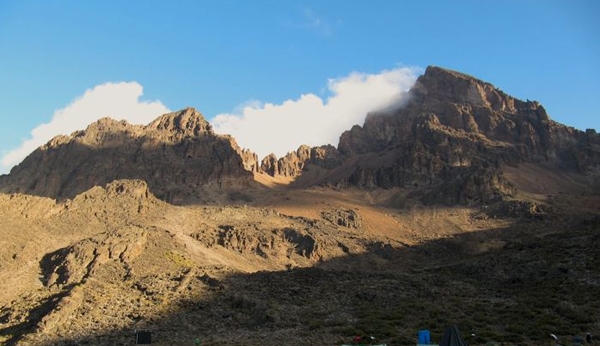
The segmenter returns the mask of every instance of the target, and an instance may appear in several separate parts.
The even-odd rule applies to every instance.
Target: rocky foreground
[[[448,324],[457,324],[466,335],[477,334],[470,342],[476,345],[493,340],[507,344],[541,344],[550,332],[564,336],[588,332],[599,333],[600,260],[600,211],[564,214],[566,202],[558,197],[541,206],[509,202],[484,209],[419,207],[405,210],[377,208],[355,202],[364,192],[357,190],[340,192],[327,188],[305,191],[279,192],[279,208],[259,200],[220,206],[172,206],[155,198],[141,181],[117,181],[104,188],[94,188],[67,202],[57,203],[49,199],[24,195],[1,195],[3,230],[1,278],[0,339],[5,345],[82,345],[133,344],[134,330],[150,330],[157,345],[188,345],[198,338],[208,345],[337,344],[359,334],[373,335],[393,346],[412,344],[416,330],[428,327],[436,340]],[[306,201],[307,194],[323,202],[294,206],[291,200]],[[394,225],[375,233],[368,226],[378,223]],[[586,196],[587,202],[598,206],[598,197]],[[318,218],[298,216],[320,213]]]

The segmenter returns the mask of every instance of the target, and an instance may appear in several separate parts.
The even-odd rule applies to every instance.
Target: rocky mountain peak
[[[190,107],[175,112],[164,114],[152,122],[146,127],[157,130],[172,135],[168,138],[172,140],[179,140],[184,138],[195,137],[203,135],[214,135],[211,125],[207,122],[202,114],[195,109]]]
[[[61,199],[72,198],[94,186],[102,186],[119,179],[138,179],[146,182],[153,194],[162,199],[174,203],[181,203],[187,200],[202,198],[204,188],[234,186],[243,186],[251,181],[253,175],[245,169],[241,155],[251,157],[252,153],[242,151],[231,137],[216,135],[201,113],[191,107],[163,115],[146,126],[132,125],[127,122],[104,118],[93,123],[84,130],[75,132],[69,136],[58,136],[33,152],[0,181],[0,192],[22,192]]]
[[[384,112],[375,112],[368,115],[363,126],[355,126],[341,135],[338,150],[347,157],[363,155],[361,161],[347,179],[352,184],[370,187],[412,186],[428,192],[427,203],[454,203],[471,200],[490,201],[515,192],[503,176],[503,165],[518,165],[525,162],[538,163],[584,173],[594,169],[594,162],[600,162],[599,137],[591,133],[585,133],[552,121],[543,106],[535,101],[523,101],[508,95],[491,84],[459,72],[433,66],[428,67],[409,92],[410,99],[403,108]]]
[[[522,147],[523,142],[531,144],[534,150],[523,154],[541,157],[555,154],[538,152],[547,140],[552,127],[559,132],[570,131],[552,121],[543,106],[535,101],[522,101],[506,94],[491,84],[466,74],[430,65],[409,92],[409,102],[401,109],[389,112],[376,112],[368,115],[363,126],[357,126],[341,135],[338,149],[344,154],[355,154],[380,150],[421,132],[412,125],[423,122],[421,118],[425,117],[432,127],[451,133],[455,136],[469,136],[510,143],[510,147]]]
[[[415,85],[412,90],[414,95],[420,99],[424,98],[455,103],[469,104],[473,106],[479,106],[488,107],[495,110],[511,112],[515,112],[517,107],[523,105],[519,103],[515,105],[516,100],[495,87],[491,84],[478,79],[469,75],[455,71],[434,66],[429,66],[423,75],[419,77]]]
[[[314,148],[302,147],[278,159],[273,154],[261,161],[261,171],[273,176],[297,177],[310,169],[309,165],[315,165],[330,171],[321,175],[318,182],[344,186],[352,185],[367,188],[410,187],[424,202],[451,204],[469,201],[492,201],[517,192],[503,176],[503,165],[513,166],[528,162],[543,164],[582,173],[597,171],[600,166],[600,137],[590,130],[585,133],[552,121],[542,105],[535,101],[522,101],[507,94],[489,83],[463,73],[430,65],[410,90],[407,103],[401,108],[378,111],[368,114],[363,125],[356,125],[342,134],[337,148],[328,146]]]

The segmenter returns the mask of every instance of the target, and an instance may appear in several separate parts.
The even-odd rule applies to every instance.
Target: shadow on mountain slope
[[[113,134],[111,146],[95,147],[74,141],[45,146],[37,149],[20,164],[12,169],[10,175],[0,176],[0,191],[7,193],[20,192],[59,200],[71,199],[95,186],[104,186],[113,181],[121,179],[137,179],[146,181],[152,193],[160,199],[173,204],[180,204],[197,201],[201,203],[207,202],[204,192],[206,188],[222,187],[239,188],[247,187],[252,181],[252,173],[245,170],[240,155],[233,149],[229,138],[213,136],[203,136],[185,139],[175,143],[160,142],[154,138],[135,137],[126,132]]]
[[[375,241],[366,253],[356,253],[318,263],[312,267],[247,274],[231,273],[219,278],[183,262],[182,272],[171,275],[172,287],[160,294],[146,283],[123,281],[122,285],[133,288],[162,306],[158,314],[146,316],[136,312],[136,300],[131,301],[126,321],[115,321],[115,328],[99,330],[84,327],[85,333],[74,337],[67,331],[52,340],[38,340],[34,334],[11,337],[8,344],[80,345],[134,345],[134,330],[152,331],[153,345],[192,345],[198,337],[204,345],[320,345],[347,342],[355,335],[373,335],[389,345],[413,345],[417,329],[430,328],[433,340],[439,340],[447,324],[457,324],[464,335],[477,334],[468,341],[475,346],[493,340],[509,344],[532,345],[546,343],[549,332],[563,337],[587,332],[600,333],[600,241],[600,220],[596,218],[580,223],[540,221],[520,223],[513,227],[462,234],[413,246],[397,247]],[[30,333],[35,330],[24,327],[20,330],[0,328],[0,334]],[[115,297],[120,304],[129,297]]]

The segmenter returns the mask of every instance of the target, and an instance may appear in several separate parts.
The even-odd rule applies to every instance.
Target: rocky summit
[[[139,179],[147,182],[152,192],[161,199],[174,203],[201,197],[204,187],[246,186],[252,179],[252,174],[246,170],[241,156],[243,152],[231,137],[215,135],[211,126],[197,110],[188,108],[183,110],[163,115],[146,126],[132,125],[126,122],[104,118],[69,136],[59,136],[33,152],[20,164],[12,169],[10,175],[2,180],[5,191],[25,193],[61,199],[71,199],[94,186],[103,186],[117,179]]]
[[[297,154],[291,153],[278,161],[276,167],[298,166],[298,161],[327,168],[328,172],[321,175],[319,182],[373,188],[403,187],[411,190],[411,195],[428,204],[487,203],[514,196],[517,188],[505,174],[505,167],[514,167],[528,162],[549,173],[563,170],[580,176],[582,185],[593,185],[596,190],[600,171],[600,136],[593,130],[581,131],[552,121],[542,105],[534,101],[521,101],[506,94],[492,85],[467,75],[438,67],[428,67],[409,92],[407,104],[398,108],[369,114],[363,126],[357,125],[342,134],[337,148],[329,151],[327,157],[335,157],[334,163],[325,166],[311,159],[306,148],[300,148]],[[299,175],[296,170],[280,169],[275,172],[268,170],[269,174]]]
[[[261,159],[249,149],[240,148],[231,136],[215,134],[203,115],[191,107],[161,116],[145,126],[104,118],[70,135],[57,137],[35,151],[0,180],[0,345],[133,345],[138,331],[149,332],[155,345],[338,345],[352,343],[356,336],[372,336],[379,345],[415,345],[417,330],[430,329],[433,342],[440,340],[447,326],[457,325],[471,345],[537,345],[549,343],[551,333],[567,344],[577,335],[600,335],[600,136],[592,129],[581,131],[553,121],[540,102],[519,100],[475,77],[438,67],[428,67],[400,104],[368,114],[365,121],[340,134],[339,145],[303,146],[278,159],[274,154]]]

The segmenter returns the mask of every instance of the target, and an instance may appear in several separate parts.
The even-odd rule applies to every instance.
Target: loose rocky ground
[[[206,191],[211,204],[175,206],[156,199],[142,181],[116,181],[103,188],[97,187],[64,202],[21,194],[0,195],[0,217],[3,222],[0,249],[0,342],[7,345],[134,345],[134,330],[151,330],[155,345],[192,345],[197,337],[206,345],[333,345],[349,341],[357,334],[373,335],[389,345],[414,345],[417,329],[429,328],[437,341],[447,325],[456,324],[474,346],[494,340],[506,345],[538,345],[546,342],[549,332],[565,338],[587,332],[600,335],[600,198],[596,195],[535,196],[544,202],[509,202],[483,207],[424,207],[411,201],[403,189],[369,190],[316,187],[305,189],[268,188]]]

